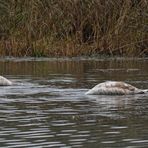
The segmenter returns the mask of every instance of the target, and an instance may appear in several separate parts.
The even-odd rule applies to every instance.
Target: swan
[[[12,82],[4,77],[2,76],[0,76],[0,86],[7,86],[12,85]]]
[[[89,95],[126,95],[141,94],[146,93],[148,92],[148,88],[147,90],[139,89],[127,83],[118,81],[108,81],[101,83],[95,86],[84,94]]]

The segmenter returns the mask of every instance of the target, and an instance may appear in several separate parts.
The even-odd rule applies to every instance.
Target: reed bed
[[[55,57],[66,56],[70,57],[75,56],[105,55],[114,56],[114,55],[125,56],[148,56],[148,4],[147,0],[4,0],[0,0],[0,55],[3,56],[44,56],[48,57],[53,56]]]

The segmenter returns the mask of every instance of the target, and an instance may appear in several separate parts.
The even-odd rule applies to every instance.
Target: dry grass
[[[13,0],[0,1],[0,55],[19,56],[76,56],[98,54],[116,55],[125,56],[144,56],[148,55],[148,21],[147,17],[148,13],[148,2],[144,0],[77,0],[30,0],[19,1]]]

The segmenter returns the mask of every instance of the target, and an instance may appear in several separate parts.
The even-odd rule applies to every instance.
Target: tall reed
[[[148,55],[148,21],[147,17],[148,13],[148,2],[144,0],[77,0],[10,0],[0,0],[0,55],[17,56],[75,56],[84,55],[101,54],[110,55],[133,56],[144,56]]]

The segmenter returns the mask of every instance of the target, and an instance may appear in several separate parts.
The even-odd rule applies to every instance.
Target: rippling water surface
[[[103,60],[93,59],[29,59],[0,59],[0,74],[8,78],[14,82],[14,86],[0,87],[0,146],[9,148],[24,147],[33,147],[37,148],[44,147],[61,147],[66,148],[85,147],[105,147],[144,148],[148,147],[148,95],[120,96],[86,96],[84,93],[90,88],[100,82],[107,80],[119,80],[127,82],[141,88],[148,88],[148,59],[142,59],[133,60],[129,59],[118,59],[114,60],[110,59]]]

